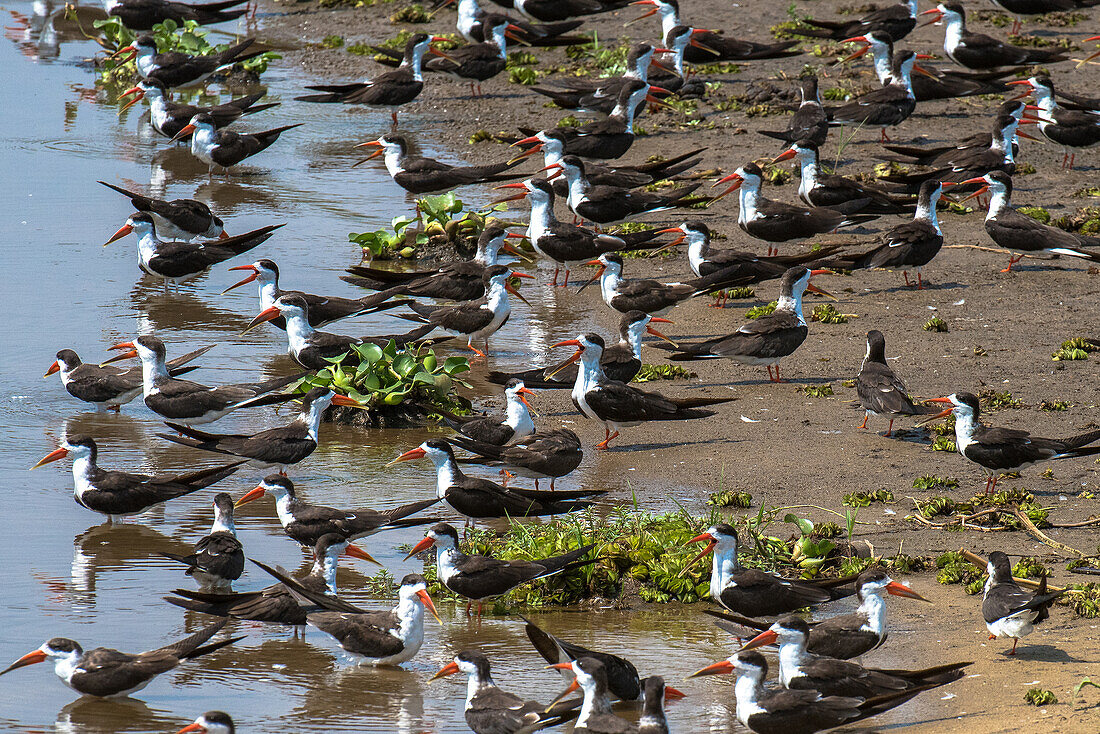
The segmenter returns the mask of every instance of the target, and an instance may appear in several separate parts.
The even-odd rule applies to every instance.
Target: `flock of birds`
[[[178,665],[241,640],[238,636],[210,642],[230,619],[315,626],[353,655],[374,665],[400,665],[417,655],[423,643],[425,610],[439,619],[424,576],[406,575],[393,610],[367,611],[339,598],[335,572],[341,555],[375,561],[353,542],[392,528],[432,525],[408,557],[433,549],[439,582],[477,607],[526,583],[595,562],[594,543],[549,559],[509,560],[463,553],[457,528],[425,513],[441,502],[465,519],[560,515],[591,506],[604,490],[556,490],[554,481],[579,467],[583,442],[568,428],[537,430],[527,400],[533,389],[569,389],[578,412],[606,427],[600,450],[630,425],[708,417],[729,398],[671,397],[628,384],[641,368],[642,335],[654,334],[672,361],[724,359],[765,368],[779,382],[779,364],[808,338],[802,295],[822,291],[809,281],[834,269],[887,268],[918,275],[944,245],[936,208],[945,189],[990,195],[985,230],[1015,263],[1026,254],[1047,253],[1100,261],[1099,240],[1038,223],[1009,205],[1021,123],[1067,149],[1063,166],[1074,166],[1073,151],[1100,143],[1100,101],[1060,92],[1046,73],[1016,80],[1019,65],[1065,63],[1063,52],[1022,48],[966,29],[964,7],[947,2],[920,13],[914,0],[844,21],[807,20],[801,34],[861,45],[851,59],[870,51],[882,87],[834,107],[822,106],[815,77],[800,80],[801,102],[784,130],[764,133],[786,144],[774,162],[797,159],[801,172],[798,206],[764,198],[762,167],[748,161],[714,185],[729,184],[715,196],[697,195],[698,181],[647,191],[645,185],[678,177],[700,162],[701,149],[635,166],[610,165],[635,144],[634,120],[665,95],[700,93],[685,65],[726,61],[755,61],[798,55],[797,42],[759,43],[685,25],[676,0],[635,0],[662,21],[662,45],[636,44],[621,77],[564,80],[533,90],[563,107],[603,115],[580,127],[520,131],[515,159],[482,166],[454,166],[416,155],[397,129],[366,143],[400,187],[417,194],[488,182],[530,204],[530,224],[521,236],[491,221],[480,235],[475,259],[428,270],[398,272],[363,266],[350,268],[347,280],[372,292],[355,300],[282,289],[273,259],[230,268],[250,273],[232,288],[257,283],[261,307],[248,329],[266,322],[286,332],[290,357],[305,371],[321,370],[359,344],[421,345],[440,329],[486,359],[489,339],[510,317],[515,278],[532,278],[498,262],[501,252],[523,256],[507,239],[524,239],[559,272],[591,264],[603,302],[621,316],[617,343],[589,331],[553,345],[576,349],[563,363],[487,376],[505,388],[505,416],[446,416],[456,435],[426,441],[391,462],[428,459],[437,471],[436,497],[385,510],[330,508],[301,499],[286,472],[315,452],[324,411],[332,405],[365,407],[327,388],[288,392],[308,371],[263,382],[210,386],[181,378],[210,347],[169,359],[165,343],[149,334],[112,346],[120,354],[98,366],[63,348],[50,368],[73,397],[102,409],[118,409],[138,397],[172,429],[161,438],[232,460],[185,474],[153,476],[101,468],[94,436],[69,436],[37,465],[71,459],[76,501],[113,521],[222,482],[246,465],[277,470],[236,502],[225,492],[214,497],[214,523],[189,556],[174,556],[200,588],[175,590],[170,603],[221,619],[189,637],[153,651],[129,654],[54,637],[0,673],[51,659],[62,681],[84,696],[127,696]],[[802,581],[740,566],[736,528],[718,523],[691,541],[707,544],[694,562],[713,553],[710,589],[719,626],[738,637],[754,634],[734,655],[694,675],[734,674],[738,720],[760,734],[815,732],[877,715],[962,676],[968,661],[915,670],[876,670],[853,661],[887,640],[886,595],[924,599],[877,567],[851,577]],[[562,640],[527,622],[527,635],[550,666],[572,677],[567,689],[548,705],[509,694],[494,683],[488,658],[476,648],[459,652],[434,676],[467,675],[466,722],[478,734],[531,731],[570,722],[578,733],[669,732],[663,701],[683,696],[656,675],[643,678],[627,659]],[[306,102],[372,105],[396,110],[416,98],[432,72],[468,81],[471,93],[505,68],[509,40],[532,48],[580,43],[581,16],[623,8],[627,0],[513,0],[522,18],[482,10],[475,0],[458,0],[458,31],[469,44],[439,51],[439,37],[413,33],[401,55],[381,53],[397,67],[365,83],[313,86]],[[140,81],[122,97],[149,102],[151,127],[214,168],[230,169],[273,144],[292,124],[249,135],[224,129],[239,118],[276,106],[254,94],[206,109],[172,101],[173,90],[203,84],[216,72],[255,53],[251,38],[210,57],[158,52],[155,39],[144,35],[116,54],[132,54]],[[999,475],[1041,461],[1100,453],[1100,430],[1060,440],[982,424],[978,398],[962,391],[918,405],[886,361],[884,335],[872,330],[855,388],[866,417],[938,419],[954,414],[958,451],[988,472],[991,492]],[[927,99],[1021,91],[996,110],[990,132],[938,148],[885,145],[889,155],[922,170],[886,177],[887,189],[824,171],[818,154],[834,126],[891,128]],[[176,286],[265,243],[282,224],[229,237],[220,218],[197,200],[164,201],[102,182],[130,199],[136,211],[109,241],[136,236],[142,271]],[[781,281],[775,311],[705,342],[675,343],[656,329],[665,314],[687,299],[775,279]],[[286,535],[313,554],[314,566],[303,578],[255,561],[278,582],[262,590],[233,591],[247,561],[234,529],[233,508],[270,495]],[[981,612],[992,637],[1021,638],[1043,620],[1060,592],[1019,587],[1006,554],[990,554]],[[621,235],[599,229],[647,213],[714,202],[737,191],[739,228],[768,245],[768,256],[712,247],[710,229],[700,221]],[[242,16],[241,0],[193,6],[164,0],[108,0],[107,11],[140,32],[167,18],[213,24]],[[622,250],[670,248],[685,242],[692,279],[674,283],[625,279]],[[780,256],[775,247],[892,215],[908,216],[862,253],[838,246]],[[298,400],[302,408],[290,424],[250,434],[221,434],[198,428],[236,411]],[[926,70],[912,51],[895,49],[923,15],[946,26],[944,51],[956,67]],[[350,337],[321,330],[336,320],[400,307],[417,328],[402,334]],[[1086,7],[1095,0],[994,0],[1014,16]],[[857,610],[810,622],[792,613],[856,595]],[[234,732],[227,713],[211,711],[180,732]],[[503,483],[467,476],[459,466],[473,463],[502,468]],[[778,645],[779,686],[765,686],[769,665],[756,649]],[[611,702],[643,701],[637,723],[619,717]],[[545,178],[513,170],[541,151]],[[507,486],[514,476],[534,479],[535,489]],[[573,216],[573,224],[556,218],[559,198]],[[107,363],[136,357],[141,365],[124,369]]]

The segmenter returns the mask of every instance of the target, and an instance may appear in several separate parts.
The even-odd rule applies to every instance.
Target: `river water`
[[[3,240],[4,348],[0,352],[5,391],[0,409],[0,491],[3,495],[0,553],[5,565],[0,666],[58,635],[133,652],[160,646],[196,630],[205,620],[162,602],[162,595],[192,582],[156,551],[186,552],[210,525],[209,492],[172,502],[123,525],[100,526],[100,517],[73,503],[69,462],[27,472],[65,434],[86,433],[98,440],[102,466],[149,472],[191,469],[197,455],[152,436],[164,427],[138,399],[118,414],[94,414],[65,393],[57,377],[41,378],[59,348],[73,348],[87,361],[100,361],[111,344],[153,331],[167,342],[170,355],[216,343],[192,378],[214,384],[286,374],[291,369],[282,332],[265,327],[239,335],[259,306],[253,287],[217,295],[238,278],[224,268],[255,259],[240,257],[169,295],[137,269],[133,237],[101,247],[132,211],[126,199],[94,183],[103,180],[162,196],[205,200],[235,234],[278,221],[288,225],[254,252],[278,260],[284,287],[350,296],[356,291],[336,278],[360,256],[345,234],[384,227],[395,214],[411,212],[411,202],[377,165],[349,169],[358,156],[350,147],[388,126],[388,115],[292,102],[306,80],[275,64],[264,76],[271,98],[283,105],[244,121],[239,130],[305,122],[231,176],[208,179],[204,166],[148,129],[137,105],[120,119],[114,102],[96,88],[87,60],[99,47],[72,35],[19,30],[37,26],[30,2],[6,2],[7,41],[0,44],[0,98],[5,112],[0,131],[0,187]],[[0,678],[0,728],[7,731],[172,732],[208,708],[230,711],[244,732],[463,732],[464,681],[426,682],[457,651],[476,643],[491,657],[497,681],[506,689],[546,702],[564,686],[527,644],[520,619],[488,617],[479,628],[448,604],[442,604],[443,627],[429,621],[423,651],[402,670],[355,666],[326,635],[310,629],[303,640],[278,627],[233,622],[232,631],[249,637],[225,650],[162,676],[134,698],[114,701],[80,699],[41,664]],[[658,672],[691,695],[668,712],[676,732],[728,731],[736,727],[729,681],[682,683],[684,675],[733,651],[728,636],[698,618],[698,610],[673,607],[653,612],[563,611],[535,616],[547,629],[576,642],[629,655],[643,673]],[[425,462],[385,471],[383,464],[422,440],[425,431],[371,431],[323,426],[323,446],[292,475],[308,500],[345,507],[385,507],[425,497],[435,482]],[[588,324],[586,309],[546,287],[525,288],[533,309],[520,306],[494,343],[495,366],[517,366]],[[250,556],[297,569],[304,557],[282,532],[267,499],[238,512],[237,528]],[[395,577],[422,568],[395,548],[422,537],[417,529],[389,532],[364,543]],[[360,587],[375,567],[356,562],[340,574],[340,588],[351,601],[379,609],[390,600],[369,598]],[[286,420],[267,410],[221,419],[213,431],[257,430]],[[629,491],[622,478],[597,472],[590,454],[580,472],[565,483]],[[341,322],[341,333],[389,333],[406,323],[382,316]],[[260,474],[246,469],[216,487],[238,496],[253,487]],[[406,126],[433,155],[430,125],[407,115]],[[236,585],[245,591],[268,585],[270,579],[251,567]],[[489,192],[469,188],[460,193],[469,203],[484,204]]]

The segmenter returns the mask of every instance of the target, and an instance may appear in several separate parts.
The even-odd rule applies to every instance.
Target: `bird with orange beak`
[[[192,723],[179,730],[178,734],[235,734],[235,724],[229,715],[221,711],[208,711],[200,716]]]

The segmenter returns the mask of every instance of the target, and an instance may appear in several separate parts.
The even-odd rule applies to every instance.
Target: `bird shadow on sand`
[[[1011,646],[997,654],[1001,659],[1009,659],[1032,660],[1043,662],[1076,663],[1096,662],[1094,660],[1088,660],[1072,656],[1064,649],[1050,645],[1036,644],[1018,648],[1015,655],[1010,655]]]
[[[712,438],[712,439],[692,441],[676,441],[656,443],[645,443],[625,444],[611,447],[607,450],[612,453],[639,451],[653,451],[665,449],[718,444],[730,444],[743,442],[722,438]]]
[[[924,281],[922,291],[936,291],[962,289],[964,286],[957,282],[932,282]],[[895,286],[881,289],[871,292],[880,293],[916,292],[919,290],[914,286],[908,286],[902,283]]]

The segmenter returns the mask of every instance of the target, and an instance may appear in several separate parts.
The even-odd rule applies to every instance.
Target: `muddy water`
[[[232,234],[277,221],[288,225],[255,253],[278,260],[286,287],[348,295],[355,291],[336,277],[359,258],[345,233],[382,227],[411,204],[378,166],[356,167],[351,146],[389,124],[384,114],[294,103],[291,98],[306,80],[276,66],[265,77],[272,99],[284,105],[247,121],[246,130],[306,122],[232,176],[209,179],[202,166],[148,131],[136,107],[121,119],[83,62],[97,47],[50,30],[44,34],[11,30],[0,48],[0,94],[6,114],[0,129],[0,193],[3,213],[4,399],[0,409],[0,492],[4,498],[0,553],[5,567],[0,664],[5,664],[56,635],[132,651],[154,648],[198,628],[203,621],[161,601],[162,594],[191,582],[156,551],[184,553],[209,525],[209,493],[171,503],[122,526],[108,527],[72,501],[70,468],[65,461],[31,473],[26,470],[65,434],[89,433],[100,443],[102,465],[152,472],[188,469],[207,460],[152,436],[163,427],[138,400],[118,415],[92,414],[64,392],[57,378],[41,378],[59,348],[73,348],[88,361],[103,359],[106,345],[155,331],[175,354],[216,343],[193,377],[213,384],[284,374],[291,369],[282,332],[266,328],[239,335],[259,304],[253,288],[217,295],[236,279],[223,266],[169,296],[137,269],[133,238],[100,247],[131,211],[127,201],[94,182],[102,179],[165,196],[201,198],[223,215]],[[0,727],[7,731],[172,732],[202,711],[217,707],[231,712],[245,731],[461,732],[463,686],[457,681],[426,685],[427,678],[456,651],[476,643],[492,657],[497,680],[511,690],[546,702],[563,687],[560,678],[544,671],[515,618],[490,619],[475,628],[455,609],[442,605],[443,627],[430,622],[423,652],[402,671],[357,667],[324,635],[310,630],[302,641],[284,629],[234,622],[249,638],[221,653],[163,676],[133,699],[110,702],[75,698],[43,664],[0,679]],[[293,475],[309,500],[343,506],[387,506],[424,497],[433,482],[426,466],[382,469],[395,454],[421,441],[422,431],[365,431],[324,427],[324,446]],[[729,652],[726,636],[698,619],[697,610],[662,609],[654,612],[560,612],[537,616],[547,628],[571,640],[628,654],[643,672],[660,672],[678,686],[686,673]],[[493,342],[498,366],[516,366],[587,324],[585,310],[548,288],[528,288],[533,308],[517,307],[513,320]],[[677,731],[726,731],[734,727],[730,686],[706,681],[684,686],[692,696],[669,711]],[[270,502],[260,501],[240,513],[237,527],[250,556],[297,569],[304,557],[281,533]],[[421,537],[414,530],[388,533],[365,544],[395,577],[420,568],[394,548]],[[643,477],[601,474],[590,456],[573,482],[623,491],[646,484]],[[351,600],[375,607],[389,601],[368,598],[360,587],[374,568],[362,564],[342,571],[339,582]],[[269,412],[222,419],[215,431],[258,430],[284,420]],[[380,317],[343,322],[344,334],[402,330],[402,321]],[[246,470],[218,487],[238,495],[252,487],[259,476]],[[7,25],[27,27],[30,3],[6,3]],[[408,127],[432,154],[431,124],[410,118]],[[236,586],[247,591],[270,583],[251,568]],[[472,203],[485,203],[486,191],[462,192]],[[664,503],[688,499],[666,492]]]

